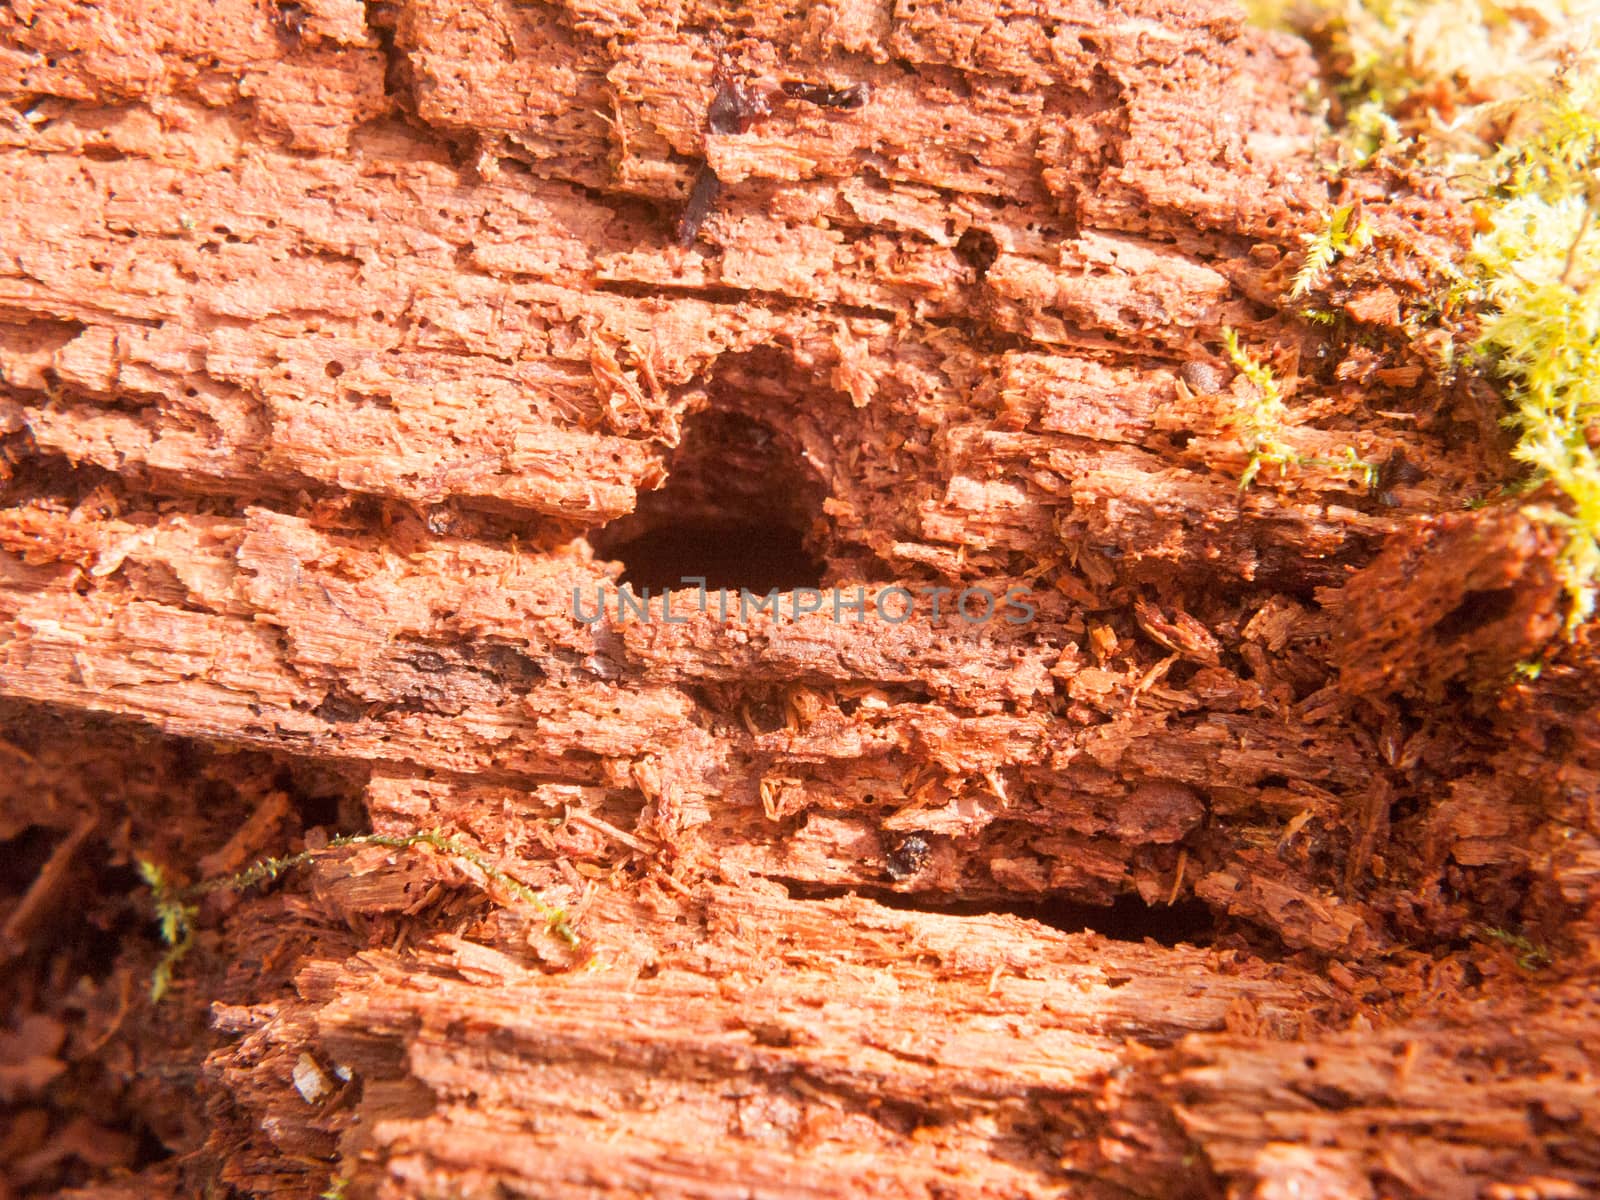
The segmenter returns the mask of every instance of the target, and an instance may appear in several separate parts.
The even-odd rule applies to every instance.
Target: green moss
[[[137,868],[142,880],[151,890],[161,938],[168,949],[154,971],[149,992],[153,1002],[159,1002],[170,987],[177,965],[192,947],[193,933],[198,916],[198,907],[173,885],[161,867],[147,860],[138,860]]]
[[[1480,229],[1464,264],[1428,264],[1451,282],[1438,302],[1460,331],[1477,327],[1474,364],[1502,382],[1507,398],[1507,422],[1518,434],[1512,456],[1529,470],[1522,492],[1547,486],[1555,499],[1526,509],[1564,533],[1559,569],[1570,598],[1568,632],[1594,614],[1600,581],[1600,252],[1600,44],[1579,0],[1521,0],[1515,5],[1480,0],[1261,0],[1252,11],[1259,21],[1305,33],[1319,50],[1341,124],[1340,134],[1358,169],[1379,149],[1411,166],[1436,169],[1475,209]],[[1288,299],[1297,301],[1311,291],[1338,258],[1360,247],[1362,224],[1343,206],[1332,211],[1322,231],[1311,238]]]
[[[1478,216],[1485,230],[1475,239],[1469,259],[1471,283],[1460,291],[1482,312],[1478,348],[1494,373],[1506,382],[1510,411],[1507,420],[1519,436],[1512,455],[1532,469],[1535,480],[1550,482],[1566,502],[1529,509],[1567,534],[1559,565],[1570,597],[1569,630],[1593,614],[1600,571],[1600,463],[1594,448],[1600,441],[1600,235],[1595,219],[1600,202],[1600,86],[1591,81],[1572,87],[1563,81],[1543,97],[1530,101],[1521,115],[1530,135],[1500,152],[1489,164],[1488,194]]]
[[[1536,943],[1525,936],[1502,928],[1483,926],[1478,929],[1481,936],[1506,946],[1516,953],[1518,965],[1528,971],[1537,970],[1552,963],[1552,955],[1547,948]]]
[[[1256,399],[1240,407],[1234,418],[1234,424],[1250,457],[1239,483],[1240,491],[1248,489],[1264,465],[1275,464],[1281,468],[1293,460],[1293,452],[1280,438],[1287,412],[1280,389],[1272,372],[1243,349],[1234,330],[1226,327],[1223,332],[1226,352],[1234,365],[1254,386]]]
[[[1271,369],[1257,360],[1241,346],[1235,330],[1223,328],[1224,346],[1229,359],[1254,387],[1254,398],[1242,403],[1233,415],[1232,423],[1250,457],[1239,483],[1240,491],[1248,489],[1265,466],[1276,466],[1281,476],[1290,468],[1309,468],[1352,477],[1364,487],[1371,487],[1376,477],[1377,467],[1361,459],[1353,447],[1347,447],[1343,454],[1337,457],[1301,455],[1284,440],[1288,414],[1281,389]]]
[[[1294,278],[1290,294],[1292,299],[1299,299],[1310,292],[1329,268],[1339,257],[1355,253],[1372,243],[1372,228],[1365,219],[1355,216],[1355,204],[1346,204],[1335,209],[1318,233],[1307,238],[1304,259]]]
[[[491,863],[474,848],[440,830],[429,830],[403,837],[373,834],[332,837],[323,850],[308,850],[294,855],[264,859],[236,873],[181,887],[176,886],[160,866],[142,859],[137,863],[140,876],[151,890],[161,938],[168,950],[154,972],[151,983],[151,999],[158,1003],[170,987],[177,965],[192,947],[200,897],[220,891],[239,891],[271,881],[328,851],[347,847],[369,845],[405,850],[422,844],[475,866],[486,878],[541,914],[551,935],[575,948],[580,942],[562,909],[548,905],[536,891]]]
[[[1544,87],[1566,66],[1593,54],[1583,22],[1570,19],[1584,0],[1519,0],[1514,5],[1485,0],[1250,0],[1249,12],[1257,24],[1305,34],[1318,47],[1332,95],[1340,101],[1349,139],[1368,152],[1378,145],[1416,138],[1432,151],[1489,153],[1505,131],[1505,109]]]

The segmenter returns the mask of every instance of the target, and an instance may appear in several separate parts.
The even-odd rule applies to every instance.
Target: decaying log
[[[1331,185],[1306,48],[1211,0],[701,5],[329,0],[74,4],[17,0],[0,12],[0,247],[0,840],[4,845],[0,1195],[347,1195],[1569,1197],[1600,1188],[1596,920],[1600,915],[1600,663],[1591,625],[1564,639],[1557,533],[1510,499],[1468,508],[1510,477],[1486,384],[1439,368],[1429,302],[1473,222],[1440,183],[1375,169]],[[146,991],[161,957],[136,863],[191,883],[308,851],[273,884],[196,900],[194,941],[159,1004]],[[1336,187],[1363,203],[1376,249],[1340,270],[1333,324],[1308,322],[1282,298]],[[1222,349],[1228,328],[1283,387],[1287,417],[1251,444],[1264,394]],[[1027,619],[968,619],[970,598],[1025,596]],[[567,910],[570,946],[508,877]],[[621,581],[653,591],[647,618],[621,608]]]

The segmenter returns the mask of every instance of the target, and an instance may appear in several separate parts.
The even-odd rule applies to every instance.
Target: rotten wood
[[[1562,642],[1556,535],[1513,502],[1466,509],[1511,476],[1485,385],[1440,372],[1418,315],[1473,222],[1442,187],[1377,174],[1351,181],[1381,250],[1340,277],[1341,330],[1307,324],[1281,305],[1303,238],[1330,208],[1308,50],[1208,1],[758,5],[397,3],[34,3],[0,10],[0,729],[4,1027],[0,1027],[1,1194],[315,1196],[341,1178],[347,1195],[1575,1197],[1600,1187],[1595,928],[1600,911],[1600,656],[1589,628]],[[269,888],[209,896],[169,997],[152,1006],[144,989],[160,956],[133,864],[146,859],[189,881],[310,848],[314,858]],[[1300,464],[1252,466],[1240,429],[1259,395],[1220,349],[1231,327],[1290,397],[1281,439]],[[628,619],[616,585],[725,572],[733,618],[686,586]],[[481,862],[565,905],[582,943],[564,945]],[[482,862],[423,846],[327,846],[363,828],[397,840],[441,827]],[[1030,619],[967,621],[959,595],[1026,593]],[[862,588],[870,614],[794,613],[806,589]],[[738,588],[782,592],[779,612],[739,613]],[[871,609],[893,587],[919,598],[904,621]]]

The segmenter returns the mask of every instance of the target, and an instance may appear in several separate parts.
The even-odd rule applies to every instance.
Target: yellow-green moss
[[[1281,475],[1290,467],[1315,469],[1354,478],[1362,487],[1371,488],[1378,468],[1359,457],[1354,447],[1346,447],[1343,454],[1336,457],[1301,455],[1283,440],[1288,414],[1280,386],[1271,369],[1243,349],[1233,328],[1223,328],[1224,346],[1230,360],[1254,387],[1254,397],[1239,406],[1232,417],[1232,425],[1250,456],[1239,482],[1241,492],[1249,488],[1263,467],[1276,465]]]
[[[1365,219],[1354,215],[1354,205],[1348,204],[1336,208],[1329,216],[1321,230],[1307,239],[1303,261],[1293,280],[1290,295],[1291,299],[1299,299],[1311,291],[1331,265],[1341,256],[1353,254],[1369,245],[1372,239],[1372,229]]]
[[[1506,111],[1543,89],[1563,70],[1594,64],[1594,0],[1519,0],[1513,5],[1484,0],[1247,0],[1248,12],[1257,23],[1303,33],[1318,46],[1333,92],[1343,101],[1345,121],[1359,138],[1417,138],[1433,151],[1488,153],[1503,133]]]
[[[1226,351],[1233,364],[1255,387],[1255,399],[1237,412],[1233,424],[1251,457],[1238,484],[1241,491],[1248,489],[1263,465],[1277,464],[1280,468],[1292,460],[1293,453],[1280,437],[1286,415],[1281,391],[1271,370],[1244,350],[1233,328],[1225,328],[1223,332]]]
[[[1596,210],[1600,205],[1600,87],[1591,80],[1572,86],[1562,79],[1546,96],[1530,101],[1528,114],[1538,117],[1529,138],[1502,151],[1491,164],[1488,193],[1479,212],[1484,231],[1476,237],[1468,260],[1473,274],[1465,295],[1481,308],[1482,324],[1478,347],[1507,386],[1511,410],[1507,419],[1519,435],[1513,455],[1566,496],[1566,506],[1541,505],[1536,512],[1568,533],[1560,565],[1572,600],[1569,626],[1592,615],[1600,572],[1600,463],[1594,449],[1600,442],[1600,229],[1596,229]]]
[[[1465,323],[1478,320],[1477,361],[1505,384],[1509,423],[1519,435],[1513,456],[1531,470],[1531,485],[1552,484],[1564,500],[1529,509],[1567,534],[1560,567],[1571,599],[1569,629],[1593,614],[1600,581],[1600,251],[1600,6],[1593,0],[1526,0],[1510,6],[1480,0],[1255,0],[1255,19],[1305,33],[1319,47],[1357,164],[1380,148],[1435,167],[1475,203],[1480,232],[1445,302]],[[1289,298],[1303,296],[1356,240],[1348,208],[1339,208],[1311,240]]]

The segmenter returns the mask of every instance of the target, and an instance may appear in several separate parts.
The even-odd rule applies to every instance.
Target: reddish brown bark
[[[1333,186],[1363,201],[1377,241],[1330,282],[1331,331],[1283,304],[1301,240],[1335,202],[1304,93],[1309,52],[1210,3],[743,6],[316,2],[77,6],[42,0],[0,12],[5,157],[0,269],[0,691],[5,695],[0,835],[8,848],[0,1149],[13,1193],[314,1195],[344,1177],[348,1195],[1571,1196],[1600,1185],[1595,1074],[1596,654],[1587,629],[1562,642],[1556,536],[1509,501],[1466,509],[1509,475],[1486,385],[1439,371],[1427,303],[1471,222],[1437,184],[1374,170]],[[576,949],[470,861],[425,847],[333,847],[271,887],[206,901],[197,943],[160,1006],[144,990],[161,952],[133,861],[194,881],[367,828],[394,839],[437,827],[571,911]],[[791,617],[798,586],[1028,589],[1031,621]],[[651,620],[576,620],[572,593],[726,570],[729,587],[785,588],[785,612],[723,619],[682,592]],[[1276,436],[1302,462],[1241,486],[1254,388],[1219,349],[1227,327],[1278,374],[1291,414]],[[707,170],[716,194],[679,244],[684,201]],[[1372,485],[1333,464],[1347,451],[1386,468]]]

